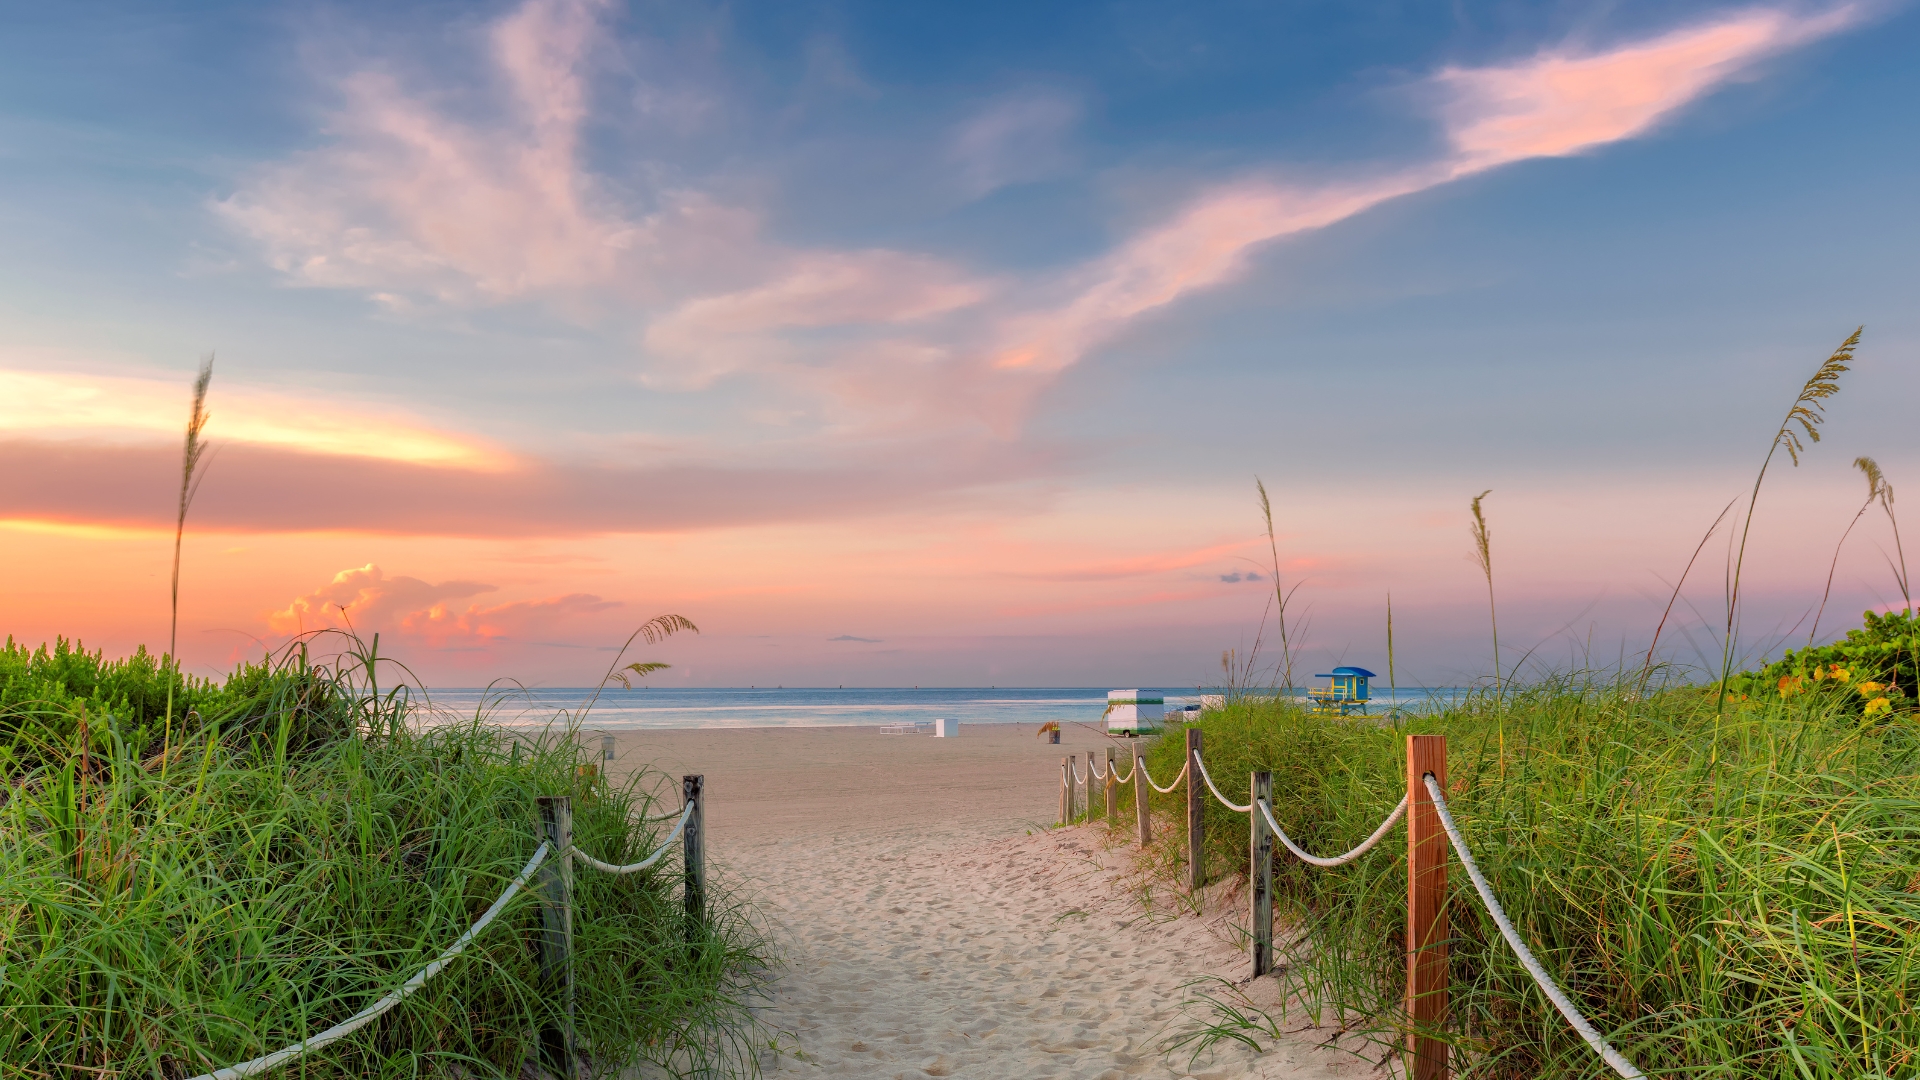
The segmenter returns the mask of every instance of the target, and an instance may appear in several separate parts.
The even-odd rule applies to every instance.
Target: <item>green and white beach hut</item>
[[[1105,716],[1108,734],[1113,735],[1121,734],[1131,736],[1157,732],[1164,718],[1164,698],[1160,695],[1135,689],[1110,691]]]

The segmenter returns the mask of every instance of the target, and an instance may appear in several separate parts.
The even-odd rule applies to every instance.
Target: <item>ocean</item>
[[[1109,688],[637,688],[629,690],[613,687],[602,690],[582,726],[608,730],[874,725],[953,718],[964,724],[1020,724],[1056,721],[1101,727]],[[526,690],[444,688],[427,691],[435,714],[466,719],[483,712],[495,723],[519,727],[541,727],[583,706],[593,695],[591,688],[542,688]],[[1375,687],[1372,711],[1378,712],[1395,703],[1414,708],[1430,707],[1435,700],[1450,700],[1458,691],[1451,688],[1400,688],[1396,697],[1389,689]],[[1198,705],[1205,690],[1190,688],[1139,688],[1163,696],[1169,712],[1189,704]]]

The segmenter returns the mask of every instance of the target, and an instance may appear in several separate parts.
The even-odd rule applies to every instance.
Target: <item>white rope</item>
[[[1131,782],[1133,774],[1133,769],[1137,766],[1138,760],[1137,756],[1129,760],[1129,768],[1127,774],[1123,777],[1117,777],[1117,783],[1123,785]],[[1117,772],[1117,763],[1113,771]]]
[[[1198,764],[1201,775],[1208,787],[1219,801],[1236,812],[1245,813],[1251,812],[1251,805],[1242,805],[1233,803],[1222,794],[1212,780],[1205,767],[1201,756],[1197,753],[1193,755],[1193,762]]]
[[[520,873],[486,911],[447,951],[408,980],[399,988],[347,1020],[316,1035],[276,1052],[202,1075],[194,1080],[238,1080],[266,1072],[311,1050],[316,1050],[356,1032],[389,1010],[417,990],[461,953],[480,931],[490,924],[525,883],[549,852],[549,844],[543,841]]]
[[[1315,866],[1326,868],[1336,867],[1352,861],[1372,848],[1389,832],[1405,813],[1408,805],[1408,798],[1404,795],[1401,801],[1378,828],[1358,846],[1342,855],[1326,858],[1311,855],[1296,844],[1278,825],[1270,807],[1265,800],[1256,800],[1256,805],[1268,825],[1286,848],[1301,860]]]
[[[1173,792],[1186,776],[1188,769],[1188,765],[1184,763],[1181,772],[1164,788],[1153,781],[1150,772],[1146,772],[1146,768],[1143,760],[1137,764],[1145,774],[1149,784],[1154,790],[1164,794]]]
[[[571,849],[576,861],[601,871],[612,874],[628,874],[644,870],[655,864],[681,835],[690,817],[695,804],[690,800],[681,814],[678,823],[659,848],[651,855],[642,861],[626,865],[613,865],[594,858],[576,846]]]
[[[1451,814],[1439,785],[1430,773],[1422,777],[1442,823],[1475,888],[1505,939],[1544,993],[1566,1020],[1618,1075],[1627,1080],[1644,1080],[1644,1075],[1606,1041],[1579,1012],[1520,938],[1475,862]]]
[[[1108,778],[1108,773],[1103,773],[1099,770],[1097,760],[1090,755],[1088,761],[1089,770],[1094,778],[1104,781]]]

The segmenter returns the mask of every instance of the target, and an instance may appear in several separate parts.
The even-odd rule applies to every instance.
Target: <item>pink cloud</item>
[[[1763,58],[1840,30],[1857,21],[1858,9],[1848,6],[1812,17],[1759,8],[1614,49],[1582,54],[1551,50],[1515,65],[1481,68],[1448,67],[1428,81],[1426,91],[1447,98],[1443,114],[1453,153],[1446,158],[1386,174],[1306,189],[1254,179],[1204,192],[1168,221],[1142,232],[1077,272],[1079,287],[1064,303],[1007,318],[993,360],[994,367],[1054,370],[1073,364],[1138,316],[1234,277],[1251,248],[1272,240],[1325,227],[1397,197],[1525,158],[1569,155],[1644,134],[1664,118]]]
[[[470,604],[459,610],[452,602],[495,590],[495,586],[463,580],[435,584],[407,576],[390,576],[374,563],[340,571],[326,584],[266,616],[267,627],[277,634],[292,634],[349,624],[365,638],[378,632],[387,638],[438,650],[480,649],[504,641],[522,641],[571,632],[582,617],[621,607],[620,602],[580,593],[488,606]]]
[[[457,613],[444,603],[406,614],[399,622],[400,634],[434,649],[481,648],[505,641],[525,641],[537,636],[565,635],[577,628],[578,619],[622,606],[621,602],[605,600],[592,594],[578,593],[538,600],[521,601],[490,607],[472,605]]]
[[[800,342],[786,331],[823,324],[811,317],[764,318],[763,296],[781,297],[808,311],[809,290],[786,283],[714,300],[697,300],[660,323],[649,344],[670,344],[678,354],[726,357],[729,367],[777,370],[803,365],[830,374],[816,382],[844,401],[858,404],[866,427],[978,421],[1004,434],[1012,429],[1049,375],[1075,364],[1143,316],[1235,278],[1257,246],[1346,220],[1392,199],[1526,158],[1568,155],[1648,133],[1661,120],[1765,58],[1856,23],[1859,9],[1846,7],[1806,17],[1775,9],[1752,9],[1600,52],[1553,49],[1516,64],[1478,68],[1448,67],[1422,84],[1423,95],[1439,101],[1451,152],[1424,163],[1311,187],[1253,177],[1202,192],[1164,222],[1141,230],[1104,255],[1024,289],[1002,288],[960,303],[972,321],[921,333],[866,341]],[[876,310],[868,314],[853,297],[836,297],[843,322],[902,323],[921,313],[899,306],[900,295],[848,277],[841,281],[850,290],[872,290]]]
[[[330,582],[309,593],[294,598],[286,607],[266,615],[267,624],[275,633],[290,634],[350,624],[367,635],[402,625],[414,610],[443,604],[446,600],[459,599],[494,590],[494,586],[475,582],[455,581],[433,584],[413,577],[388,577],[380,567],[371,564],[338,572]]]
[[[739,525],[846,518],[920,504],[951,503],[975,489],[1055,469],[1060,459],[1046,450],[1007,445],[922,444],[917,447],[896,442],[888,455],[736,466],[693,463],[635,467],[582,465],[526,459],[509,472],[429,466],[407,462],[315,454],[257,445],[227,444],[209,470],[192,510],[189,531],[308,532],[504,537],[677,532]],[[0,502],[5,517],[50,526],[107,525],[130,529],[171,530],[179,464],[178,447],[0,438]]]
[[[1075,271],[1077,290],[1066,302],[1042,311],[1013,316],[1006,323],[992,361],[993,367],[1057,370],[1079,361],[1087,351],[1132,319],[1190,293],[1224,282],[1239,270],[1249,249],[1261,242],[1330,225],[1394,197],[1432,185],[1440,178],[1433,169],[1316,189],[1288,188],[1257,181],[1219,188],[1191,202],[1174,219],[1139,234],[1113,252]]]
[[[487,45],[507,108],[484,123],[457,120],[387,72],[363,69],[337,83],[341,101],[328,122],[329,144],[255,171],[215,209],[264,247],[270,264],[300,284],[363,290],[396,309],[409,309],[419,296],[450,304],[485,304],[546,295],[578,307],[583,294],[608,289],[627,297],[657,291],[664,276],[699,283],[705,268],[729,262],[736,247],[751,247],[756,219],[692,191],[660,190],[651,213],[635,215],[621,206],[581,161],[580,131],[590,109],[586,70],[605,0],[530,0],[492,27]]]
[[[760,239],[758,213],[688,190],[653,192],[650,212],[627,210],[581,160],[580,132],[592,109],[586,72],[604,6],[599,0],[530,0],[490,28],[489,53],[510,108],[487,123],[459,121],[380,71],[346,78],[330,144],[258,172],[220,209],[263,244],[273,264],[303,283],[364,289],[402,308],[419,295],[462,304],[545,297],[582,322],[637,310],[644,379],[660,388],[699,389],[730,373],[754,373],[822,428],[871,436],[969,428],[1009,434],[1051,378],[1152,313],[1236,278],[1257,246],[1329,226],[1404,195],[1527,158],[1574,154],[1648,133],[1666,118],[1765,59],[1856,24],[1863,13],[1854,5],[1804,15],[1786,7],[1748,7],[1613,48],[1553,47],[1512,63],[1446,67],[1415,87],[1437,112],[1447,149],[1424,160],[1312,185],[1253,175],[1201,190],[1166,218],[1120,239],[1110,251],[1074,267],[1017,282],[909,251],[790,249]],[[998,177],[1009,146],[1056,141],[1075,112],[1071,101],[1043,96],[993,107],[961,130],[953,151]]]
[[[1850,5],[1809,17],[1778,9],[1755,8],[1611,50],[1583,53],[1566,50],[1549,51],[1514,65],[1476,69],[1447,67],[1432,82],[1451,97],[1442,113],[1462,174],[1530,157],[1569,155],[1645,133],[1668,115],[1765,58],[1845,28],[1857,21],[1861,9]]]

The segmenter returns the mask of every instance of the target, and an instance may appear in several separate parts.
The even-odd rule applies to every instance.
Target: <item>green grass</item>
[[[1564,681],[1477,698],[1460,707],[1402,722],[1318,715],[1275,701],[1243,700],[1201,719],[1208,767],[1228,797],[1245,799],[1250,770],[1272,770],[1278,820],[1307,850],[1333,854],[1361,841],[1405,792],[1405,734],[1442,733],[1449,738],[1450,802],[1472,849],[1520,931],[1600,1030],[1649,1075],[1808,1078],[1915,1075],[1920,1053],[1920,736],[1913,713],[1863,720],[1857,707],[1833,696],[1732,706],[1717,726],[1713,693],[1679,688],[1643,697],[1608,685]],[[1352,865],[1323,872],[1281,855],[1276,864],[1276,904],[1300,936],[1284,976],[1293,999],[1330,1021],[1374,1034],[1384,1053],[1402,1037],[1405,894],[1404,831]],[[1505,945],[1456,862],[1450,875],[1452,1013],[1448,1029],[1457,1068],[1468,1075],[1516,1078],[1611,1075],[1538,991]],[[1246,872],[1248,822],[1207,797],[1209,876]],[[1183,844],[1183,795],[1153,796],[1161,845]],[[1175,729],[1147,752],[1149,767],[1163,781],[1179,769],[1183,736]]]
[[[642,820],[679,808],[657,773],[610,784],[562,730],[517,739],[477,718],[428,728],[415,723],[418,697],[373,684],[371,655],[351,650],[336,664],[315,664],[301,651],[217,683],[178,683],[172,751],[158,753],[167,668],[141,656],[115,663],[71,649],[34,655],[12,648],[0,654],[0,730],[8,744],[0,809],[0,1075],[183,1078],[273,1051],[338,1022],[387,993],[449,946],[499,894],[536,849],[537,796],[572,795],[576,843],[606,861],[631,861],[654,849],[671,822]],[[710,922],[687,935],[674,856],[654,871],[622,877],[576,872],[576,990],[579,1028],[598,1076],[645,1058],[686,1076],[751,1072],[751,1018],[744,1003],[766,968],[768,950],[739,905],[709,883]],[[514,1076],[552,1012],[535,955],[536,899],[525,891],[463,956],[373,1026],[278,1073],[301,1077]]]

